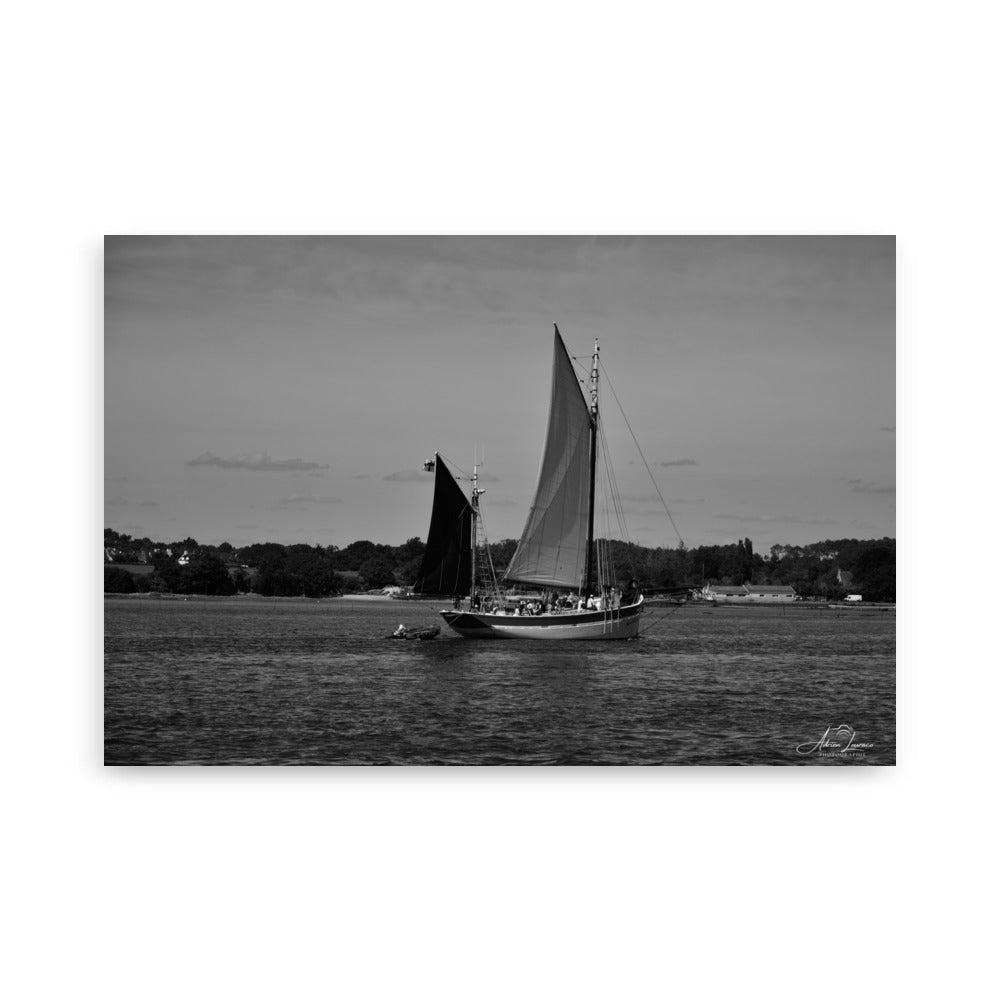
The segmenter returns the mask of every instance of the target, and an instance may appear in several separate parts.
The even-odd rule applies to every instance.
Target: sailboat
[[[601,640],[634,638],[638,633],[644,601],[636,578],[621,588],[607,557],[607,543],[595,545],[594,524],[599,435],[599,346],[595,340],[589,379],[589,400],[582,389],[571,359],[556,325],[549,419],[538,481],[530,512],[512,559],[499,582],[494,576],[488,544],[480,551],[478,540],[483,521],[477,464],[473,468],[471,494],[467,497],[439,454],[434,454],[435,488],[427,545],[413,593],[447,595],[454,599],[453,608],[440,611],[445,623],[462,637],[555,640]]]

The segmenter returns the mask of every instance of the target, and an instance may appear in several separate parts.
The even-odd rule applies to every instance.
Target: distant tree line
[[[830,600],[842,599],[849,593],[861,593],[866,601],[895,601],[896,546],[893,538],[870,540],[846,539],[827,540],[802,546],[773,545],[766,556],[754,551],[751,539],[745,538],[733,544],[702,546],[694,548],[651,548],[609,542],[616,567],[633,565],[635,574],[648,587],[668,589],[699,588],[707,583],[730,585],[754,584],[792,587],[800,597]],[[851,580],[849,589],[842,581]]]
[[[156,542],[105,529],[105,593],[153,592],[223,596],[251,592],[266,596],[328,597],[415,581],[426,545],[414,537],[398,547],[359,540],[346,547],[299,544],[258,543],[237,549],[227,542],[217,545],[201,544],[191,537],[171,542]]]
[[[398,585],[406,588],[415,582],[426,545],[416,536],[397,546],[361,540],[344,547],[300,544],[257,543],[237,549],[230,544],[204,545],[189,537],[175,542],[155,542],[105,529],[105,593],[153,592],[216,595],[255,593],[264,596],[325,597]],[[612,540],[606,543],[621,577],[637,576],[648,591],[701,588],[705,583],[789,585],[803,598],[841,599],[849,592],[862,594],[866,601],[895,601],[895,539],[872,540],[838,539],[801,546],[773,545],[766,556],[756,552],[749,537],[732,544],[679,548],[647,547]],[[490,545],[492,561],[498,575],[510,563],[517,541],[508,539]],[[843,586],[842,579],[850,579],[850,590]]]

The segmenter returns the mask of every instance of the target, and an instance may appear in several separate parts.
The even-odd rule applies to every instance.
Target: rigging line
[[[612,534],[611,513],[613,506],[613,500],[610,496],[609,482],[605,476],[602,480],[602,495],[604,502],[602,513],[602,539],[598,550],[602,583],[610,585],[613,574],[613,558],[611,552],[611,538]]]
[[[617,486],[614,480],[614,475],[606,445],[602,431],[602,443],[604,460],[603,465],[604,477],[602,481],[605,500],[604,518],[605,522],[604,566],[608,584],[617,587],[617,581],[611,539],[612,534],[611,523],[612,510],[617,522],[618,530],[623,539],[627,539],[627,529],[621,516],[620,503],[616,495]]]
[[[602,514],[604,541],[599,551],[601,561],[600,565],[604,581],[610,586],[618,586],[612,544],[612,511],[614,514],[620,535],[626,541],[628,536],[627,527],[624,521],[612,464],[602,425],[600,429],[601,447],[599,452],[601,472],[601,483],[604,502]]]
[[[630,566],[632,576],[638,576],[638,568],[636,564],[633,544],[630,538],[627,524],[613,467],[610,461],[610,456],[606,439],[602,433],[602,446],[605,458],[605,466],[610,472],[612,495],[615,502],[615,512],[621,536],[623,541]]]
[[[495,571],[492,558],[491,550],[489,545],[483,510],[480,506],[479,511],[479,519],[481,524],[484,546],[490,577],[488,581],[494,591],[498,590]]]
[[[630,545],[631,541],[629,535],[616,477],[610,458],[610,454],[603,428],[601,426],[601,438],[604,457],[604,464],[609,483],[616,516],[623,540]]]
[[[637,638],[650,632],[656,627],[661,626],[665,623],[666,618],[680,610],[684,605],[679,605],[669,609],[664,609],[663,614],[654,620],[651,615],[650,624],[637,633]]]
[[[630,538],[626,519],[615,472],[612,464],[603,422],[601,422],[599,428],[601,437],[602,455],[604,459],[605,472],[610,482],[614,504],[615,515],[618,523],[621,536],[629,553],[633,553],[632,558],[632,573],[636,576],[636,568],[634,561],[633,543]]]
[[[618,487],[616,479],[613,486],[614,494],[617,499],[617,515],[623,540],[626,546],[626,552],[631,576],[636,577],[640,576],[635,550],[635,545],[630,538]],[[605,454],[608,458],[608,463],[610,466],[610,459],[606,439],[602,437],[602,444]],[[610,473],[614,476],[613,466]]]
[[[452,582],[452,594],[455,594],[459,588],[462,565],[462,558],[461,555],[455,564],[454,578]],[[444,580],[444,576],[445,564],[443,561],[439,573],[439,579],[443,586]],[[460,524],[465,512],[464,509],[455,517],[455,523]],[[470,589],[474,589],[475,582],[471,577],[471,565],[470,567]],[[460,526],[459,528],[459,538],[463,533]]]
[[[613,494],[616,500],[615,506],[616,514],[631,563],[630,570],[632,576],[638,576],[638,567],[635,556],[634,545],[629,535],[613,468],[610,461],[610,454],[604,432],[604,421],[599,421],[598,425],[606,467],[610,467],[610,473],[613,479]],[[622,406],[607,374],[606,366],[602,360],[599,367],[611,390],[623,418],[644,463],[669,519],[682,545],[683,541],[649,468]],[[582,365],[576,355],[570,355],[571,360],[584,377],[578,381],[584,385],[591,375],[591,369]]]
[[[615,515],[621,535],[626,544],[631,547],[631,541],[629,537],[617,483],[610,457],[603,421],[598,421],[597,425],[601,446],[599,453],[604,473],[611,487],[611,503],[607,503],[607,494],[605,494],[606,506],[605,510],[614,509]],[[570,359],[577,368],[583,374],[584,378],[579,380],[581,384],[586,384],[592,376],[592,369],[583,365],[576,355],[569,355]],[[610,534],[610,520],[608,516],[607,523],[608,530],[605,534]],[[602,371],[604,367],[603,362],[598,362]],[[593,360],[589,357],[588,362]]]
[[[437,453],[440,459],[445,461],[446,467],[449,467],[449,471],[454,468],[460,475],[455,475],[452,472],[454,478],[462,480],[472,481],[472,475],[468,473],[459,465],[439,453]]]
[[[602,476],[601,482],[602,504],[600,523],[600,537],[595,539],[595,543],[597,558],[598,582],[598,589],[602,590],[608,582],[607,567],[607,538],[610,533],[610,526],[608,514],[608,492],[606,478]]]
[[[681,545],[685,545],[683,540],[652,473],[620,402],[614,389],[605,366],[603,373],[627,426],[641,458],[676,534]]]

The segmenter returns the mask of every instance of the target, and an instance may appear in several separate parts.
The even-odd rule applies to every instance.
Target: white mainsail
[[[584,585],[589,513],[589,482],[591,414],[563,341],[557,329],[555,337],[552,389],[547,435],[535,495],[527,522],[505,576],[506,581],[538,586],[577,589]]]

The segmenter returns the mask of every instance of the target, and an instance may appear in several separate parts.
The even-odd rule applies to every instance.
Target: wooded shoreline
[[[344,547],[300,544],[258,543],[238,548],[226,543],[204,546],[191,537],[168,543],[133,538],[105,528],[105,592],[118,594],[143,593],[222,596],[243,594],[264,597],[330,598],[343,595],[360,595],[389,586],[410,587],[416,579],[426,545],[417,537],[396,546],[361,540]],[[860,593],[866,602],[893,602],[895,598],[895,538],[826,540],[803,546],[773,545],[766,556],[756,552],[749,537],[731,544],[684,548],[649,547],[612,540],[606,543],[614,565],[625,578],[637,577],[650,597],[660,591],[698,590],[707,583],[736,587],[746,584],[791,587],[798,597],[823,601],[839,601],[851,593]],[[490,545],[491,559],[499,577],[508,565],[518,544],[512,538]]]

